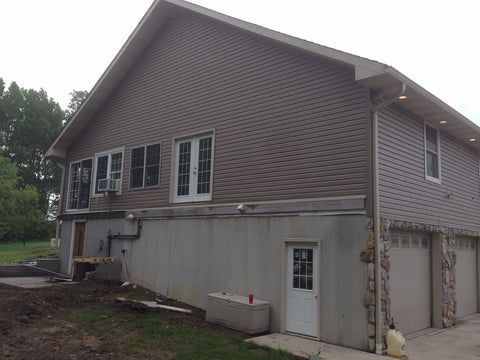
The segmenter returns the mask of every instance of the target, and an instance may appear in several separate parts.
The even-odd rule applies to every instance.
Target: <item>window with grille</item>
[[[435,181],[436,182],[440,182],[440,152],[439,135],[438,130],[426,124],[425,125],[425,167],[426,179]]]
[[[69,185],[68,189],[67,208],[69,210],[89,209],[89,205],[91,186],[92,158],[80,161],[70,163]]]
[[[160,163],[161,144],[153,144],[153,145],[149,145],[132,149],[131,154],[130,179],[130,189],[158,186],[159,185]]]
[[[309,248],[293,248],[293,282],[292,286],[294,289],[313,290],[313,249]]]
[[[107,153],[96,156],[96,165],[95,169],[96,173],[95,178],[95,194],[101,194],[98,190],[98,181],[102,179],[112,179],[117,180],[121,182],[122,176],[122,169],[123,151],[117,151],[115,152]]]

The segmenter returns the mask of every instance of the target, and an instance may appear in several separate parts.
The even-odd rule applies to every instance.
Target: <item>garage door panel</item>
[[[406,334],[432,326],[431,325],[431,280],[430,249],[428,236],[411,234],[392,234],[391,260],[390,285],[391,313],[400,330]]]
[[[456,240],[456,283],[457,305],[457,316],[460,318],[469,315],[478,311],[477,307],[478,301],[477,253],[476,249],[477,241],[470,239],[464,238]]]

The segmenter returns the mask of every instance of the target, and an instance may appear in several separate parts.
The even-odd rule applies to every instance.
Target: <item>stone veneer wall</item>
[[[375,277],[374,252],[375,242],[373,228],[373,219],[369,218],[367,222],[367,248],[361,251],[361,260],[367,263],[368,282],[368,286],[364,303],[368,310],[368,334],[369,338],[368,342],[368,346],[370,353],[375,351]]]
[[[386,219],[381,219],[380,239],[382,244],[380,249],[381,257],[381,277],[382,281],[381,292],[381,302],[383,323],[382,326],[382,336],[384,347],[386,347],[386,337],[391,319],[390,278],[389,274],[391,266],[390,259],[390,248],[391,230],[396,230],[408,232],[420,232],[437,233],[441,234],[441,257],[442,279],[442,321],[443,327],[449,327],[455,325],[457,320],[456,311],[457,312],[455,278],[456,280],[455,266],[456,262],[455,241],[455,236],[463,236],[480,237],[480,233],[472,231],[454,229],[418,223],[392,220]],[[373,219],[369,219],[367,226],[367,248],[361,251],[361,260],[367,263],[368,273],[368,286],[365,299],[364,304],[368,309],[368,323],[369,349],[371,352],[375,351],[375,287],[374,244]]]

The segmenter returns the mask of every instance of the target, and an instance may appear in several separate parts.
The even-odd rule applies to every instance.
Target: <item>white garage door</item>
[[[456,283],[457,305],[457,316],[462,317],[477,312],[478,291],[477,272],[477,245],[476,240],[468,239],[456,239],[456,251],[457,255],[456,260]]]
[[[391,249],[390,253],[391,259],[390,284],[391,312],[399,330],[405,334],[431,327],[431,280],[430,249],[430,240],[427,235],[406,233],[393,233],[391,239]]]

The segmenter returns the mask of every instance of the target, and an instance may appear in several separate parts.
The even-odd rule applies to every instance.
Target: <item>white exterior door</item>
[[[285,331],[316,337],[318,332],[318,260],[317,245],[290,244],[287,249],[287,268],[286,319],[286,324]]]
[[[456,251],[457,255],[456,260],[456,283],[457,305],[457,316],[460,318],[477,312],[477,305],[478,297],[477,293],[478,289],[477,270],[477,244],[475,239],[456,239]]]

